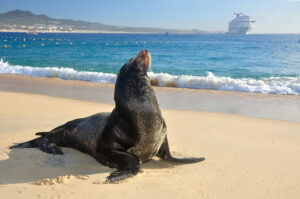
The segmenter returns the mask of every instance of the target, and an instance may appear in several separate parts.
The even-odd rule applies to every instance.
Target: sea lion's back
[[[96,153],[95,152],[96,144],[98,139],[101,138],[104,129],[107,123],[110,113],[109,113],[103,112],[105,113],[98,113],[83,119],[78,123],[71,133],[72,133],[72,137],[74,138],[74,142],[79,143],[74,145],[78,147],[73,147],[85,152],[92,154]]]

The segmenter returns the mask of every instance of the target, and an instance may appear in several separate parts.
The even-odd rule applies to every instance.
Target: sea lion
[[[111,168],[116,168],[117,170],[113,172],[107,177],[106,182],[111,183],[126,179],[137,174],[141,168],[141,164],[156,156],[166,160],[185,163],[193,163],[203,161],[205,158],[177,158],[172,155],[169,148],[167,136],[167,129],[166,124],[162,116],[156,96],[147,74],[148,69],[151,63],[151,58],[150,53],[146,50],[142,50],[133,58],[123,65],[119,72],[115,86],[114,101],[115,99],[115,107],[111,113],[99,113],[85,118],[75,119],[48,132],[40,132],[35,134],[42,136],[30,141],[13,146],[10,148],[24,148],[39,147],[42,151],[52,154],[63,154],[59,146],[75,148],[94,157],[99,162]]]

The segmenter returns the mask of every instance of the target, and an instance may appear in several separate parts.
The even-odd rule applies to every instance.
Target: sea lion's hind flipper
[[[50,154],[57,154],[62,155],[63,153],[59,147],[54,143],[48,142],[50,141],[46,138],[44,137],[41,137],[34,139],[27,142],[21,143],[10,147],[10,149],[17,148],[33,148],[38,147],[43,151]]]
[[[166,137],[157,154],[155,155],[165,160],[172,161],[172,162],[185,163],[195,163],[206,160],[202,157],[198,158],[192,157],[182,158],[174,157],[171,152],[169,146],[167,137]]]
[[[38,141],[36,141],[40,138],[36,138],[36,139],[31,140],[27,142],[17,144],[9,147],[10,149],[17,148],[31,148],[38,147]]]
[[[38,132],[34,135],[44,136],[48,134],[50,132]]]
[[[55,128],[52,130],[48,132],[37,132],[36,135],[42,136],[40,137],[27,142],[21,143],[10,147],[10,149],[15,148],[31,148],[38,147],[43,151],[50,154],[63,154],[62,150],[56,145],[63,146],[67,146],[69,145],[64,138],[65,136],[64,134],[73,130],[76,126],[83,119],[75,119]]]
[[[63,153],[59,147],[54,143],[48,142],[50,141],[46,138],[41,137],[40,141],[39,142],[39,148],[43,151],[50,154],[55,154],[62,155]]]

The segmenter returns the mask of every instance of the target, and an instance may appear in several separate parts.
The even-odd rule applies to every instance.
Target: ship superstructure
[[[234,19],[229,22],[228,33],[231,34],[247,34],[252,30],[253,26],[252,24],[256,22],[249,17],[250,16],[245,15],[242,13],[235,13],[233,14],[237,16]]]

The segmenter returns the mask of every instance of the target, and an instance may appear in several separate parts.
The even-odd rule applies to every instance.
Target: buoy
[[[136,41],[135,43],[137,44],[140,43]]]
[[[83,42],[83,45],[86,45],[86,42]]]
[[[109,43],[106,43],[106,45],[109,45]]]
[[[31,39],[34,41],[35,39],[36,38]]]
[[[6,48],[9,46],[5,45],[2,47]]]
[[[21,46],[24,48],[27,46],[24,44]]]
[[[68,43],[71,45],[72,45],[72,42]]]
[[[41,46],[44,46],[46,44],[42,43],[41,42]]]
[[[59,43],[56,43],[56,45],[59,45]]]
[[[115,43],[115,45],[119,45],[119,43]]]
[[[7,40],[4,40],[5,43]]]
[[[26,41],[25,37],[24,40],[23,38],[24,42]]]
[[[145,45],[147,42],[144,42]]]
[[[127,40],[126,42],[123,43],[128,44]]]

